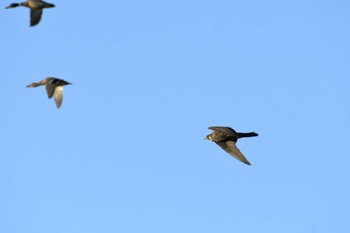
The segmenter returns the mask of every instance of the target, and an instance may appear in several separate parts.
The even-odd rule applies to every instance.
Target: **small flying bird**
[[[252,165],[250,163],[236,146],[236,143],[239,138],[248,137],[253,137],[258,136],[258,134],[254,132],[244,133],[237,132],[231,128],[229,127],[215,126],[214,126],[207,128],[215,131],[208,135],[204,138],[214,142],[218,145],[224,150],[231,155],[242,162],[248,165]]]
[[[67,85],[71,85],[72,84],[62,79],[52,78],[54,77],[49,77],[45,79],[39,82],[40,83],[35,83],[35,82],[28,85],[25,87],[36,87],[44,85],[46,86],[46,90],[47,92],[48,98],[50,98],[54,97],[57,108],[60,108],[62,104],[63,98],[63,86]]]
[[[30,8],[30,26],[34,26],[38,24],[40,22],[42,14],[44,8],[51,8],[55,7],[55,5],[50,3],[47,3],[43,1],[39,0],[30,0],[20,3],[13,3],[10,5],[6,7],[6,9],[13,8],[20,6],[24,6],[25,7]]]

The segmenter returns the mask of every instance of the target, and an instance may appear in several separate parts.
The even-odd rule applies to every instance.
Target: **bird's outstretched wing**
[[[248,165],[252,165],[250,163],[245,157],[242,153],[237,147],[235,142],[231,141],[227,141],[225,142],[216,142],[221,148],[234,157],[244,163]]]
[[[31,9],[30,12],[30,26],[34,26],[38,24],[40,22],[42,14],[42,9]]]
[[[222,133],[227,136],[237,136],[237,132],[231,128],[229,127],[216,126],[212,126],[207,128],[215,131],[218,131]]]
[[[49,81],[46,83],[46,89],[48,97],[48,98],[52,98],[54,94],[56,86],[56,85]]]
[[[54,93],[54,97],[57,108],[60,108],[62,104],[63,98],[63,86],[57,86],[55,89]]]

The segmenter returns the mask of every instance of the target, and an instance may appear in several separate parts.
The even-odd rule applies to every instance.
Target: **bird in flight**
[[[46,90],[47,92],[48,98],[50,98],[54,97],[57,108],[60,108],[63,100],[63,86],[67,85],[71,85],[72,84],[62,79],[52,78],[54,77],[48,77],[38,83],[35,82],[28,85],[26,86],[29,87],[36,87],[44,85],[46,86]]]
[[[6,7],[6,9],[13,8],[20,6],[24,6],[25,7],[30,8],[30,26],[34,26],[38,24],[40,22],[42,14],[44,8],[50,8],[55,7],[55,5],[50,3],[47,3],[43,1],[39,0],[27,0],[27,1],[19,3],[13,3]]]
[[[237,132],[231,128],[230,127],[214,126],[207,128],[215,131],[208,135],[204,138],[214,142],[218,145],[224,150],[231,155],[242,162],[248,165],[252,165],[250,163],[245,157],[239,149],[237,148],[236,143],[239,138],[248,137],[253,137],[258,136],[258,134],[254,132],[244,133]]]

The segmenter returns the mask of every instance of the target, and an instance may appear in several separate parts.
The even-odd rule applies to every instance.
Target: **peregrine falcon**
[[[218,145],[224,150],[231,155],[242,162],[248,165],[252,165],[250,163],[236,146],[236,143],[239,138],[246,137],[253,137],[258,136],[258,134],[254,132],[244,133],[237,132],[231,128],[229,127],[215,126],[214,126],[207,128],[215,131],[208,135],[204,138],[214,142]]]

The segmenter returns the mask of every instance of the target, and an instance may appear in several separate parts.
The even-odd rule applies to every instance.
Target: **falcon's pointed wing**
[[[216,126],[212,126],[207,129],[210,129],[216,131],[218,131],[228,136],[237,136],[237,132],[231,128],[229,127]]]
[[[234,157],[239,160],[246,164],[251,165],[250,163],[241,152],[237,147],[235,142],[231,141],[227,141],[225,142],[217,142],[217,143],[221,148]]]

